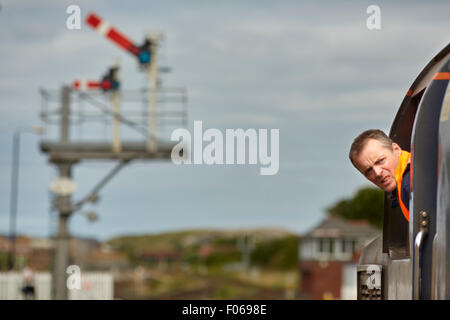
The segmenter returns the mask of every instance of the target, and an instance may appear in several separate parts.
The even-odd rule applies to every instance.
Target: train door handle
[[[420,264],[420,258],[421,248],[423,243],[423,239],[424,239],[428,232],[428,223],[427,219],[428,215],[425,211],[421,211],[419,216],[420,218],[419,231],[415,237],[414,246],[414,281],[413,286],[414,284],[414,291],[413,296],[414,300],[419,300],[420,294],[421,271]]]

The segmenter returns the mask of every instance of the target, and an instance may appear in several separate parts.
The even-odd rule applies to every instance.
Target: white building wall
[[[68,296],[69,300],[112,300],[114,297],[114,282],[112,273],[108,272],[83,272],[81,275],[81,286],[79,290],[78,289],[68,290]],[[22,274],[17,272],[0,272],[0,300],[23,300],[24,298],[21,291],[22,287]],[[47,300],[51,299],[51,274],[48,272],[34,272],[35,296],[36,300]]]
[[[345,252],[343,249],[343,238],[333,238],[333,250],[330,254],[330,247],[329,238],[324,238],[323,243],[323,250],[324,251],[320,252],[320,238],[310,238],[306,239],[302,239],[300,242],[299,251],[298,255],[301,260],[328,260],[347,261],[351,260],[353,254],[352,245],[353,239],[345,239]],[[356,248],[358,248],[358,243],[356,243]]]
[[[341,298],[343,300],[357,300],[357,263],[348,263],[343,266],[342,271],[342,275]]]

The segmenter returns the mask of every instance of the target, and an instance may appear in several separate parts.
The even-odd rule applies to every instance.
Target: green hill
[[[210,267],[241,261],[243,243],[247,241],[247,245],[251,247],[251,264],[278,269],[288,269],[296,266],[297,258],[297,237],[294,233],[281,229],[222,230],[200,229],[156,234],[140,235],[127,235],[113,238],[106,242],[111,248],[125,253],[132,264],[148,263],[161,257],[166,257],[172,261],[193,264],[203,263]]]

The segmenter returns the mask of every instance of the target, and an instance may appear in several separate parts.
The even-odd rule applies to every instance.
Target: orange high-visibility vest
[[[408,222],[409,220],[409,211],[408,209],[403,202],[401,196],[401,190],[403,175],[411,159],[411,155],[410,153],[406,151],[402,151],[400,156],[399,159],[397,167],[394,174],[397,184],[397,191],[398,201],[403,214],[407,220]]]

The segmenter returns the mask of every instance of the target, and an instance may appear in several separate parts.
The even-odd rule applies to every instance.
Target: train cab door
[[[411,241],[410,248],[412,255],[412,287],[414,299],[433,299],[435,295],[436,255],[436,244],[438,188],[439,141],[441,112],[449,107],[442,108],[448,103],[450,98],[448,87],[450,76],[450,57],[446,56],[439,64],[437,72],[432,72],[432,78],[424,92],[417,111],[412,132],[411,151],[411,191],[409,232]],[[444,137],[445,144],[449,137]],[[446,194],[444,198],[448,198],[450,194]]]
[[[408,222],[403,215],[399,207],[393,207],[390,193],[385,193],[385,199],[382,252],[388,256],[386,283],[387,289],[383,295],[383,299],[432,299],[432,279],[436,279],[432,271],[433,252],[433,242],[436,231],[436,207],[439,128],[439,120],[446,88],[445,81],[435,79],[436,74],[444,72],[449,62],[450,56],[450,43],[431,60],[414,81],[403,100],[392,125],[389,136],[394,141],[404,150],[411,152],[411,183],[410,218]],[[420,249],[416,250],[415,240],[419,241]]]
[[[434,261],[432,279],[433,288],[432,289],[432,298],[450,300],[450,81],[447,79],[443,85],[446,87],[439,119],[438,144],[437,181],[436,230],[436,236],[433,244],[435,257]],[[450,75],[450,65],[448,61],[447,66],[447,75]]]

